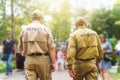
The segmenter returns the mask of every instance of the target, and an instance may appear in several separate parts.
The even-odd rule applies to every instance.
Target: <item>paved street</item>
[[[52,80],[72,80],[69,76],[68,72],[66,71],[57,71],[53,73],[52,74]],[[24,76],[24,72],[22,71],[20,72],[14,72],[12,76],[11,76],[7,79],[6,80],[25,80]],[[4,77],[4,74],[0,74],[0,80],[5,80],[3,77]]]

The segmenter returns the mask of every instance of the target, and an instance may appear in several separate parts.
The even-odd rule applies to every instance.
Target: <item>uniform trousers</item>
[[[37,79],[44,80],[52,80],[51,77],[50,64],[48,56],[26,56],[26,59],[24,64],[25,66],[25,76],[26,80],[39,80]]]
[[[76,60],[74,64],[74,68],[75,74],[74,80],[85,80],[83,79],[88,80],[98,80],[98,70],[96,64],[96,60],[94,59],[90,60]]]

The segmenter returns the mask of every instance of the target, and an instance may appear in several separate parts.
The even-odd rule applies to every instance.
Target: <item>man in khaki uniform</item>
[[[103,54],[101,44],[99,37],[96,32],[90,29],[86,28],[86,22],[83,18],[79,18],[76,22],[75,25],[77,29],[75,32],[70,35],[68,47],[67,59],[69,71],[70,76],[73,77],[74,80],[83,80],[85,77],[85,80],[98,80],[98,72],[96,64],[99,63],[103,56]]]
[[[55,57],[55,46],[51,32],[47,27],[41,24],[43,20],[43,13],[41,11],[37,10],[35,10],[32,15],[32,18],[33,22],[31,24],[27,25],[28,26],[24,29],[22,31],[20,35],[20,40],[19,47],[22,52],[22,55],[26,57],[25,64],[25,74],[26,80],[38,80],[36,79],[40,78],[40,80],[51,80],[51,75],[49,59],[48,55],[51,55],[50,56],[52,63],[52,68],[54,71]],[[49,54],[48,53],[49,51]]]

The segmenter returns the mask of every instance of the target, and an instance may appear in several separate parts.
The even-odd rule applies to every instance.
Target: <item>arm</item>
[[[5,47],[3,43],[2,48],[2,58],[4,58],[4,49]]]
[[[52,61],[52,64],[55,64],[55,48],[51,48],[49,52],[50,52],[50,56]]]
[[[104,50],[104,53],[111,53],[112,51],[112,47],[110,43],[108,41],[107,44],[107,50]]]
[[[98,44],[98,50],[99,56],[97,58],[97,63],[99,63],[103,57],[104,55],[103,50],[99,36],[97,34]]]
[[[67,56],[68,68],[70,70],[72,70],[73,66],[73,62],[76,54],[76,44],[74,38],[71,36],[70,35],[68,47]]]
[[[116,54],[117,48],[118,47],[117,44],[113,50],[113,53]]]
[[[16,46],[16,42],[13,47],[14,47],[14,55],[16,55],[17,50]]]
[[[23,52],[23,48],[22,41],[22,33],[21,31],[20,36],[18,46],[18,51],[20,51],[22,55],[22,56],[26,56],[21,52]]]
[[[56,60],[55,55],[55,46],[52,34],[50,30],[48,30],[48,37],[47,42],[48,40],[47,44],[48,43],[49,54],[52,62],[52,67],[55,68],[55,64]],[[53,71],[54,71],[54,70],[53,69]]]
[[[67,55],[68,43],[68,39],[65,43],[64,54],[65,55]]]
[[[76,53],[76,47],[75,38],[71,36],[70,35],[68,47],[67,58],[68,65],[69,73],[70,76],[73,77],[75,76],[75,73],[73,69],[73,64]]]

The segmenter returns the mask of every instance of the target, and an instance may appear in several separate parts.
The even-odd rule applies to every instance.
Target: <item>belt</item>
[[[31,53],[33,54],[29,54],[28,56],[48,56],[48,53]]]
[[[94,60],[96,58],[84,59],[77,59],[77,58],[74,60],[78,60],[85,61]]]

